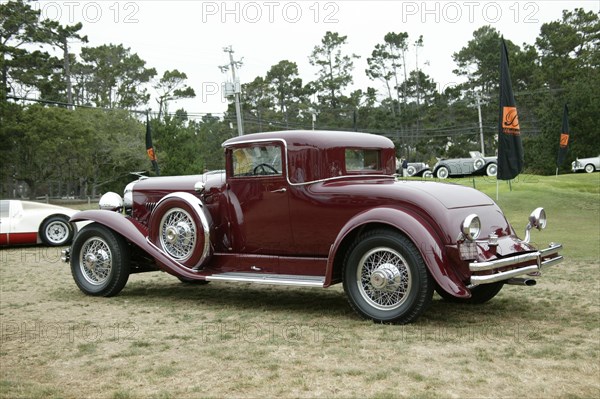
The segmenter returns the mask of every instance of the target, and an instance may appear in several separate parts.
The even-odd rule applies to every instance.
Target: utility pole
[[[480,97],[480,93],[474,92],[476,98],[478,111],[479,124],[480,136],[481,148],[481,152],[482,156],[485,156],[484,147],[484,139],[482,122],[481,103]]]
[[[230,62],[228,65],[218,66],[222,72],[226,72],[227,70],[231,69],[232,76],[233,82],[233,89],[230,93],[226,88],[225,96],[233,94],[235,99],[236,114],[238,131],[238,135],[241,136],[243,135],[243,122],[242,117],[240,100],[241,96],[241,87],[239,81],[236,77],[236,67],[238,68],[242,66],[242,60],[234,61],[233,56],[234,52],[231,45],[223,48],[223,51],[229,53]]]

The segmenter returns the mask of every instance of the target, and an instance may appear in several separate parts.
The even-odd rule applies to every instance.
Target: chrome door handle
[[[282,189],[272,190],[271,193],[284,193],[288,190],[285,188],[280,188]]]

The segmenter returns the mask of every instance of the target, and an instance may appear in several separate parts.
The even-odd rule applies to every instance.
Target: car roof
[[[287,147],[303,147],[307,146],[325,149],[331,148],[342,147],[375,148],[394,148],[393,142],[389,139],[383,136],[367,133],[343,131],[307,130],[290,130],[288,131],[280,131],[250,134],[233,138],[228,140],[223,143],[223,147],[228,147],[247,143],[263,141],[284,141]]]

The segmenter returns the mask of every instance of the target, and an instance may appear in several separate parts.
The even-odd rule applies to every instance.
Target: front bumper
[[[542,268],[545,268],[559,264],[563,261],[563,257],[557,253],[562,249],[562,244],[551,243],[548,248],[534,252],[487,261],[481,262],[476,261],[469,263],[469,268],[472,273],[494,271],[492,274],[478,275],[472,275],[470,279],[472,286],[487,284],[503,281],[519,276],[527,274],[531,275],[541,272]]]

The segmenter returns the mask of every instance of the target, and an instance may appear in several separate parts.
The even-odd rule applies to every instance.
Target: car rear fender
[[[156,260],[159,267],[163,270],[173,275],[193,279],[205,279],[196,272],[186,267],[170,257],[149,241],[147,237],[148,233],[146,228],[140,223],[135,220],[120,213],[104,210],[89,210],[80,212],[71,217],[70,222],[87,221],[92,221],[102,225],[114,231],[147,253]]]
[[[437,234],[430,224],[417,215],[393,208],[378,208],[366,211],[355,216],[342,228],[330,250],[327,267],[325,286],[329,285],[332,281],[334,265],[337,255],[344,256],[340,251],[346,248],[349,240],[353,240],[357,231],[372,225],[385,225],[399,231],[410,239],[419,251],[431,275],[441,288],[459,298],[467,298],[471,296],[470,292],[460,279],[456,275],[447,261],[447,257],[444,253],[444,246]]]

